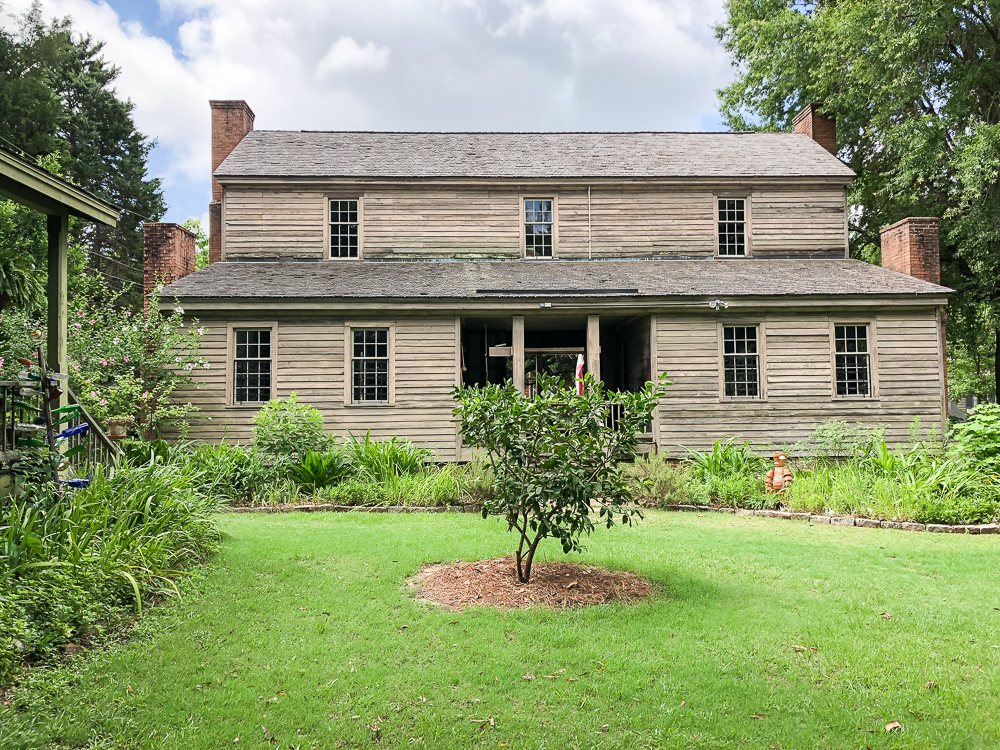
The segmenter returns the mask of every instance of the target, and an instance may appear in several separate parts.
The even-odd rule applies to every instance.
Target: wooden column
[[[586,361],[588,371],[596,381],[601,381],[601,372],[600,355],[601,351],[600,342],[600,315],[588,315],[587,320],[586,345]]]
[[[512,320],[512,374],[514,386],[523,394],[525,385],[524,380],[525,359],[524,346],[524,316],[514,316]]]
[[[650,357],[650,382],[657,383],[660,375],[658,368],[658,330],[657,315],[653,314],[650,317],[649,359]],[[659,406],[654,409],[651,422],[652,428],[652,437],[656,452],[660,451],[660,433],[659,426],[660,422],[659,418],[660,414]]]
[[[47,362],[50,370],[63,373],[67,373],[68,361],[67,332],[68,320],[67,278],[68,270],[68,230],[69,218],[67,214],[47,216],[48,250],[48,274],[47,289],[48,311],[47,340]],[[54,408],[66,403],[66,397],[62,396],[59,403],[51,403]]]

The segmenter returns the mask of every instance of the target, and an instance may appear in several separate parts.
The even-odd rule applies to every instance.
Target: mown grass
[[[404,580],[429,561],[490,558],[508,552],[512,541],[499,524],[469,515],[388,516],[327,514],[223,517],[226,542],[195,597],[147,618],[132,644],[90,659],[73,678],[39,674],[0,715],[4,748],[65,747],[256,748],[404,747],[579,748],[983,748],[1000,746],[1000,537],[963,537],[824,526],[756,518],[651,512],[637,528],[597,532],[581,561],[637,571],[659,586],[660,597],[642,604],[571,611],[442,611],[412,600]],[[885,733],[890,721],[900,721],[902,732]],[[544,550],[548,559],[564,557],[552,546]]]

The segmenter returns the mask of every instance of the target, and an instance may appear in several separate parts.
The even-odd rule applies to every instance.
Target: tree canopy
[[[727,19],[716,31],[738,71],[735,82],[720,91],[722,115],[733,129],[790,130],[792,117],[808,103],[823,102],[823,113],[836,117],[840,157],[859,175],[850,189],[852,255],[873,262],[879,261],[879,229],[907,216],[936,216],[942,219],[942,283],[957,289],[948,310],[948,344],[959,365],[953,369],[952,392],[956,395],[983,395],[1000,390],[1000,209],[1000,0],[957,2],[945,0],[844,0],[812,2],[797,0],[727,0]]]
[[[0,144],[33,157],[54,157],[64,178],[124,209],[117,229],[74,221],[71,227],[74,241],[86,252],[89,266],[124,285],[129,302],[141,304],[142,221],[158,221],[166,210],[158,179],[147,177],[146,162],[153,143],[137,130],[132,116],[133,104],[119,97],[113,86],[119,71],[102,57],[103,44],[86,35],[74,35],[70,19],[43,21],[37,1],[12,30],[0,29],[0,121],[5,125]],[[44,231],[31,246],[36,264],[45,268]],[[24,242],[0,228],[0,243],[6,247]],[[31,218],[18,219],[21,224],[31,223]]]

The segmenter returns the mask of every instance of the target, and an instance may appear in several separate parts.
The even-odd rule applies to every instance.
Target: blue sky
[[[465,130],[720,130],[715,90],[729,81],[733,73],[711,27],[723,17],[722,0],[367,0],[362,3],[335,0],[41,0],[45,16],[71,16],[77,28],[105,41],[105,55],[122,69],[116,89],[134,102],[138,128],[158,142],[150,161],[150,173],[162,179],[171,221],[206,217],[210,190],[208,99],[245,99],[256,114],[257,129]],[[31,0],[6,0],[8,14],[23,12]]]

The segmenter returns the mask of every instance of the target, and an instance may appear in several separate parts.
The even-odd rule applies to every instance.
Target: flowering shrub
[[[189,404],[176,402],[171,396],[177,388],[192,382],[191,373],[197,368],[209,369],[209,365],[198,353],[203,330],[196,321],[185,322],[182,309],[178,307],[165,315],[158,310],[155,296],[151,299],[148,313],[144,314],[120,307],[116,299],[88,298],[70,304],[68,335],[70,385],[80,402],[102,424],[113,418],[132,417],[147,436],[167,425],[184,428],[185,418],[196,408]],[[26,312],[12,311],[0,319],[0,379],[14,379],[22,366],[16,362],[19,357],[36,358],[35,351],[27,336],[33,322]]]

